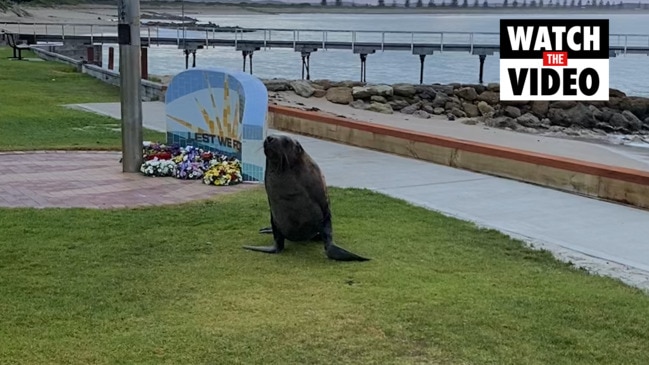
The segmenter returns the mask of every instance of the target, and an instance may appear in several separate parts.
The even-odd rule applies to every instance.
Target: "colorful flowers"
[[[163,160],[156,158],[143,162],[140,170],[144,175],[149,176],[157,176],[161,177],[168,176],[172,176],[173,173],[176,166],[173,161],[167,160]]]
[[[172,176],[179,179],[202,179],[204,184],[221,186],[237,184],[243,182],[240,160],[190,146],[182,147],[175,145],[169,146],[162,144],[145,142],[143,148],[144,162],[139,170],[146,176]]]
[[[211,184],[219,186],[231,185],[238,182],[242,181],[240,161],[221,161],[211,160],[210,163],[211,167],[206,172],[203,178],[203,182],[208,185]]]

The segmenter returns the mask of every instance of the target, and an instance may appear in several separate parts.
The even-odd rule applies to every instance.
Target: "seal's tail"
[[[333,260],[340,261],[368,261],[371,259],[362,257],[358,255],[348,251],[332,243],[326,249],[326,254],[328,258]]]

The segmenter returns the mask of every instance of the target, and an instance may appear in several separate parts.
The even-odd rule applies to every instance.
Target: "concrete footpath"
[[[307,137],[294,135],[321,166],[330,186],[367,188],[452,216],[474,222],[478,225],[495,229],[532,244],[536,247],[548,249],[561,259],[586,268],[595,273],[617,277],[627,283],[649,291],[649,212],[634,208],[575,195],[515,181],[452,168],[427,162]],[[164,103],[145,103],[143,115],[145,127],[165,131]],[[120,118],[120,103],[80,105],[76,107]]]

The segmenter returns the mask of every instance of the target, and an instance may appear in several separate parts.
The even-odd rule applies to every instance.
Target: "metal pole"
[[[122,132],[123,172],[139,172],[143,158],[142,150],[143,146],[141,90],[141,61],[140,18],[140,0],[118,0],[118,14],[119,18],[118,29],[118,37],[120,52],[120,72]]]
[[[419,54],[420,60],[420,84],[423,84],[424,70],[424,66],[426,54],[422,54],[420,56]]]
[[[185,49],[186,45],[186,41],[185,39],[186,35],[185,18],[184,4],[184,0],[181,0],[181,11],[182,15],[183,33],[183,46]]]
[[[479,71],[479,83],[482,84],[483,84],[483,72],[484,64],[486,57],[486,55],[479,55],[480,68]]]

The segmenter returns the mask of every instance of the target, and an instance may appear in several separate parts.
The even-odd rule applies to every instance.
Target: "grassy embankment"
[[[121,149],[121,136],[119,120],[65,107],[64,104],[99,102],[119,102],[119,88],[79,73],[69,66],[53,62],[12,61],[7,58],[12,54],[9,47],[0,47],[0,146],[0,150],[67,149]],[[164,134],[144,129],[144,140],[164,140]],[[30,52],[24,52],[25,57],[37,57]]]

